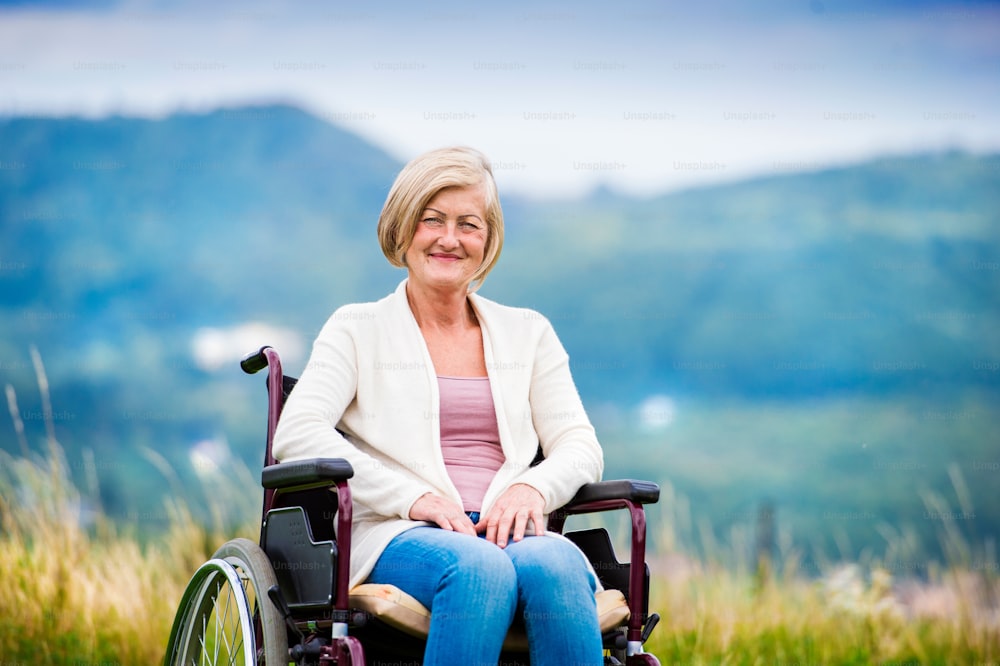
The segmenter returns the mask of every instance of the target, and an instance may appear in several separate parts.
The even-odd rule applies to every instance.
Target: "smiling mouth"
[[[434,259],[449,261],[454,261],[460,259],[457,255],[436,253],[430,255]]]

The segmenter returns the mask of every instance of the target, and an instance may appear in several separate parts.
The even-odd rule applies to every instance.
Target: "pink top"
[[[483,496],[496,473],[502,466],[505,459],[501,448],[496,414],[488,377],[439,377],[441,440],[442,452],[447,470],[462,498],[464,511],[481,511]]]

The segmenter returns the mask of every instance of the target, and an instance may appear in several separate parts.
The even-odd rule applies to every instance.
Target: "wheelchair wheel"
[[[216,666],[220,664],[247,666],[288,664],[287,634],[283,620],[267,596],[266,590],[276,583],[271,565],[266,556],[256,544],[246,539],[235,539],[225,544],[193,576],[183,596],[171,633],[170,641],[164,662],[165,666]]]

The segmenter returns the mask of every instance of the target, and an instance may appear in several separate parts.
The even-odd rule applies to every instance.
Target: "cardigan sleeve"
[[[420,479],[361,450],[337,430],[345,412],[355,400],[358,386],[358,336],[363,334],[355,324],[360,318],[345,305],[331,316],[314,343],[310,358],[283,409],[275,434],[273,448],[275,457],[283,462],[318,457],[346,458],[356,472],[350,483],[353,497],[360,503],[383,515],[407,519],[413,503],[423,494],[434,491],[433,487]]]
[[[539,338],[532,371],[529,400],[532,421],[545,459],[519,475],[515,482],[525,483],[537,489],[545,498],[545,512],[548,513],[564,505],[586,483],[599,481],[603,472],[603,454],[594,429],[587,416],[571,375],[568,355],[547,320]]]

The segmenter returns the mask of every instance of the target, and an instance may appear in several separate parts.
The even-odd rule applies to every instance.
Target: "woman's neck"
[[[421,330],[430,329],[444,331],[464,330],[479,325],[468,297],[467,290],[421,288],[412,282],[407,282],[406,293],[409,306]]]

